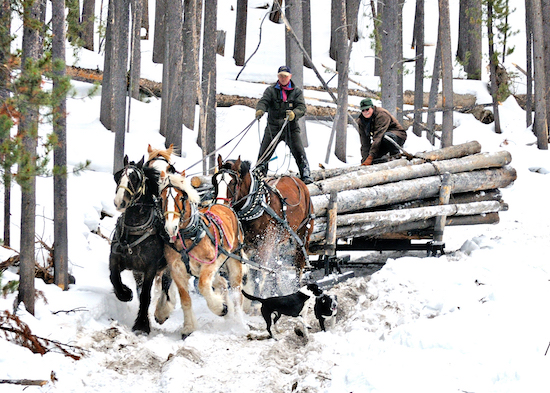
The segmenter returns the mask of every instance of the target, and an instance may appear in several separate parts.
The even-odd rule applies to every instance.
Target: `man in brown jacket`
[[[380,107],[374,106],[370,97],[362,100],[360,104],[361,114],[357,120],[361,143],[362,165],[371,165],[373,160],[381,157],[388,153],[391,155],[397,154],[401,151],[390,141],[386,140],[385,136],[389,137],[400,146],[403,146],[407,136],[406,132],[396,119],[386,110]]]

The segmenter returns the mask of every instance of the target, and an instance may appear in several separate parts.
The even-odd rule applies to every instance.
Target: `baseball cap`
[[[278,74],[282,74],[286,76],[292,74],[290,67],[286,66],[283,66],[279,67],[278,72]]]
[[[371,99],[369,98],[364,98],[360,103],[360,107],[361,111],[366,110],[364,109],[368,109],[374,106]]]

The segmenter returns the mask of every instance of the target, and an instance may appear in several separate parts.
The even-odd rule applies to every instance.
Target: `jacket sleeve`
[[[256,110],[262,110],[265,112],[267,112],[269,108],[272,101],[272,96],[273,96],[271,92],[272,87],[270,86],[264,91],[263,95],[256,105]]]
[[[296,92],[296,96],[294,100],[294,108],[293,110],[295,114],[295,121],[304,116],[306,112],[307,108],[305,102],[302,89],[298,88],[295,88]]]
[[[360,116],[356,121],[358,128],[357,128],[359,133],[361,145],[361,162],[364,162],[368,156],[371,146],[371,139],[369,135],[367,135],[365,128],[363,124],[360,119],[361,115]]]
[[[379,150],[385,134],[389,127],[391,122],[391,117],[380,111],[377,115],[373,125],[372,134],[372,138],[373,140],[369,155],[373,155],[374,158],[378,158]]]

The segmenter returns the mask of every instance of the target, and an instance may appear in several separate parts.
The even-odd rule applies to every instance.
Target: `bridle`
[[[185,226],[184,218],[186,213],[186,201],[188,197],[187,193],[170,182],[164,188],[162,192],[166,191],[166,200],[162,202],[166,204],[164,208],[167,208],[167,204],[168,198],[172,198],[174,202],[175,211],[166,210],[163,213],[165,219],[171,214],[179,218],[179,227],[182,228],[178,231],[184,238],[187,236],[193,236],[197,230],[200,219],[200,215],[196,205],[193,203],[189,203],[190,209],[190,215]],[[181,208],[178,202],[176,196],[171,193],[170,190],[178,191],[183,195],[179,198],[181,203]]]
[[[239,193],[240,182],[239,181],[240,176],[238,172],[232,169],[227,168],[223,168],[213,175],[212,179],[212,183],[214,187],[215,199],[216,201],[220,200],[229,203],[230,205],[234,205],[237,202],[236,199]],[[222,197],[218,196],[219,190],[219,185],[223,182],[226,186],[227,192],[231,194],[229,197]],[[227,182],[224,176],[222,176],[226,174],[230,175],[235,182],[235,188],[233,192],[230,187],[231,181]]]
[[[133,164],[128,164],[124,169],[120,179],[116,191],[117,193],[120,188],[124,190],[130,195],[130,199],[129,206],[133,204],[137,199],[144,194],[146,186],[146,178],[143,169]],[[127,171],[131,168],[134,169],[138,175],[139,181],[139,186],[136,188],[134,188],[133,184],[130,180],[130,175]],[[120,184],[120,181],[125,175],[128,179],[129,187],[124,186]]]

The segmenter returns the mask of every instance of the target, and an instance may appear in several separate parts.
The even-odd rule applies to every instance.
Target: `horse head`
[[[189,180],[184,175],[161,172],[160,183],[162,190],[160,194],[162,204],[163,214],[165,218],[165,229],[169,236],[172,243],[176,241],[179,230],[184,229],[194,221],[198,212],[197,207],[200,201],[200,197],[198,193],[192,186]]]
[[[215,191],[216,201],[222,200],[224,203],[233,205],[248,194],[250,190],[251,179],[250,170],[251,165],[250,161],[242,161],[240,155],[237,160],[228,159],[224,162],[222,161],[221,156],[218,156],[218,169],[217,173],[213,175],[212,181]]]
[[[115,206],[118,211],[123,212],[145,193],[147,178],[143,170],[144,157],[137,163],[131,161],[130,163],[127,154],[124,158],[124,168],[114,174],[114,178],[117,185],[114,202]]]

